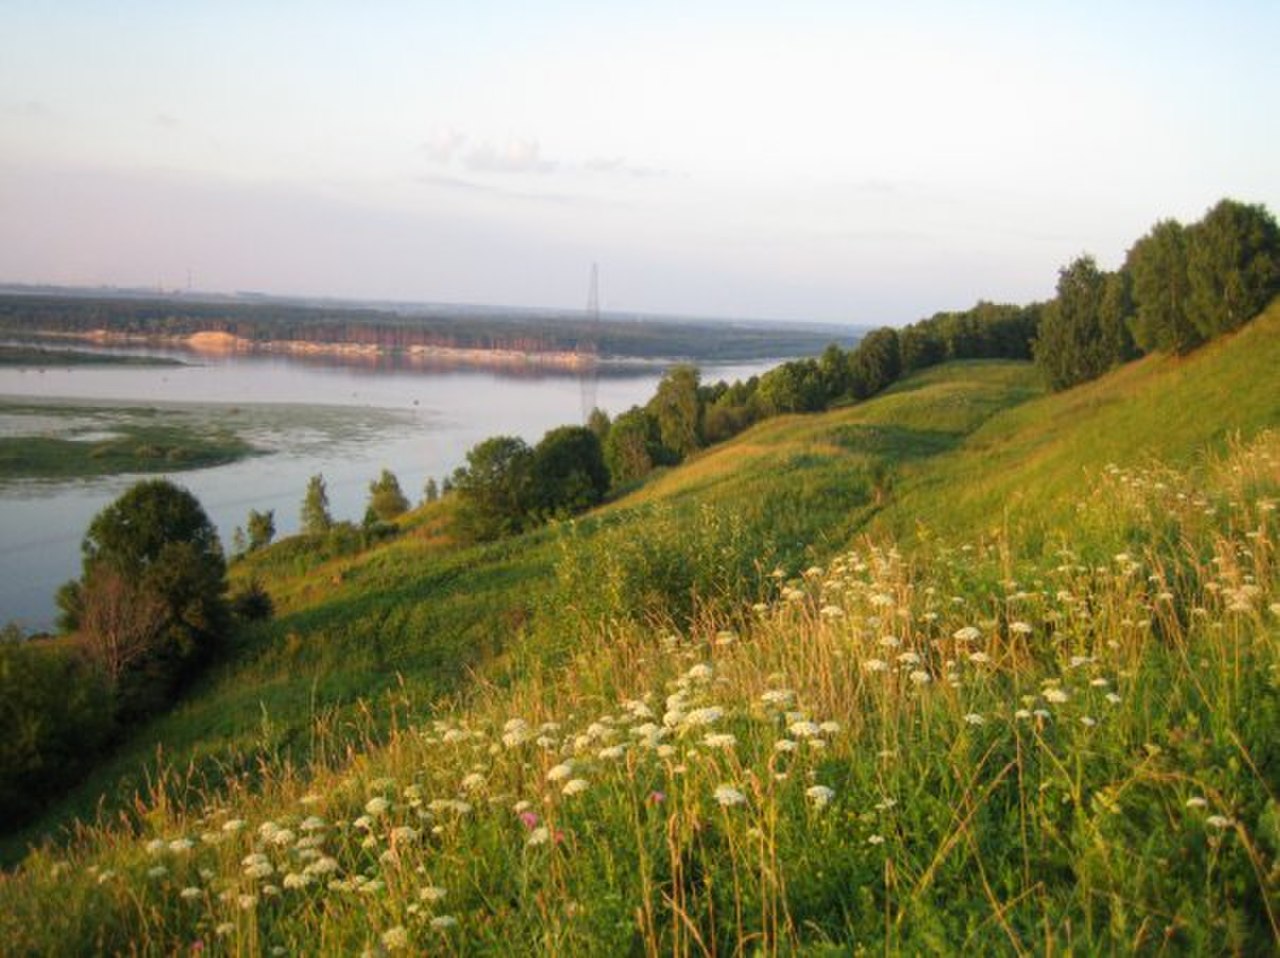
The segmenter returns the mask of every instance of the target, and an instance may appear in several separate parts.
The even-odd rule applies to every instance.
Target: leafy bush
[[[114,732],[113,705],[106,681],[78,646],[66,642],[10,636],[0,641],[0,726],[5,730],[0,739],[0,813],[9,828],[43,809],[49,798],[77,779],[90,767]]]

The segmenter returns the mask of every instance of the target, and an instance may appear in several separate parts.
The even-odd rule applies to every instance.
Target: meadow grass
[[[401,685],[418,702],[466,693],[478,676],[505,683],[536,659],[558,660],[580,642],[595,641],[601,615],[639,623],[657,615],[688,620],[709,608],[749,607],[774,564],[797,568],[843,547],[883,503],[901,449],[914,456],[911,436],[947,430],[952,444],[986,418],[1032,395],[1035,373],[1023,363],[975,363],[932,372],[915,393],[915,404],[955,410],[941,424],[900,426],[895,445],[881,441],[862,448],[850,431],[889,419],[873,402],[827,416],[790,417],[761,424],[730,445],[714,448],[591,516],[485,546],[462,547],[449,536],[452,506],[448,500],[424,507],[405,519],[402,536],[373,550],[355,551],[327,541],[294,536],[233,565],[233,579],[261,578],[277,605],[275,620],[247,630],[177,708],[143,728],[42,819],[0,840],[0,859],[14,861],[32,844],[77,821],[129,809],[157,753],[200,772],[208,788],[265,762],[308,762],[313,719],[322,714],[338,729],[361,728],[370,701]],[[385,731],[390,721],[385,709],[376,708],[374,726]],[[957,391],[973,400],[954,403]]]
[[[417,511],[398,540],[356,555],[293,539],[253,556],[235,575],[264,577],[279,607],[278,619],[251,632],[177,712],[154,723],[40,828],[92,813],[102,793],[102,821],[36,850],[0,886],[0,912],[16,952],[244,953],[650,953],[1261,952],[1277,948],[1279,596],[1275,556],[1280,475],[1280,411],[1266,374],[1279,358],[1275,309],[1243,332],[1186,360],[1146,360],[1082,390],[1045,398],[1026,363],[962,363],[927,371],[872,402],[827,414],[770,420],[587,517],[485,548],[450,542],[448,501]]]
[[[885,539],[867,539],[826,563],[775,576],[748,616],[675,623],[607,621],[597,641],[500,685],[480,682],[467,702],[449,710],[391,691],[392,729],[351,748],[205,795],[172,766],[160,771],[133,829],[87,828],[69,848],[34,854],[0,886],[5,939],[14,953],[203,951],[228,954],[361,953],[771,954],[869,949],[908,953],[1262,952],[1279,946],[1280,809],[1275,798],[1280,710],[1280,435],[1267,433],[1189,471],[1103,469],[1081,490],[1081,538],[1050,559],[1022,556],[1010,543],[950,544],[938,538],[906,555]]]
[[[1154,354],[1114,370],[1111,374],[1063,393],[1035,397],[983,422],[966,437],[963,453],[903,471],[892,503],[879,518],[881,528],[905,539],[922,530],[964,535],[1006,530],[1012,525],[1025,544],[1040,543],[1051,550],[1053,530],[1070,525],[1084,471],[1109,464],[1136,465],[1157,461],[1182,465],[1207,450],[1219,450],[1232,435],[1248,436],[1280,421],[1280,392],[1275,371],[1280,368],[1280,300],[1237,333],[1215,340],[1185,358]],[[908,397],[918,382],[910,379],[892,391]]]

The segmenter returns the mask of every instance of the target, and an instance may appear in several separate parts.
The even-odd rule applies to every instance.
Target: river
[[[474,369],[422,371],[266,356],[200,357],[170,354],[191,364],[180,366],[81,366],[41,369],[0,368],[0,414],[5,401],[69,402],[110,407],[142,406],[225,418],[267,453],[224,466],[172,474],[170,478],[194,492],[219,529],[225,548],[251,509],[274,510],[277,535],[294,534],[308,477],[324,475],[334,518],[360,521],[366,506],[369,484],[384,467],[393,470],[408,498],[417,501],[429,476],[440,480],[464,462],[466,451],[483,439],[499,434],[516,435],[533,444],[551,427],[583,421],[583,383],[574,375],[504,373]],[[92,517],[139,477],[117,476],[93,480],[0,482],[0,624],[12,621],[31,631],[51,628],[55,615],[53,596],[59,585],[79,574],[80,541]],[[600,377],[594,388],[597,406],[614,415],[651,397],[663,370],[657,368]],[[774,364],[767,362],[703,368],[703,381],[748,377]]]

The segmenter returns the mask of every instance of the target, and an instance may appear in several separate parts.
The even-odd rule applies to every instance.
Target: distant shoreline
[[[294,340],[252,340],[221,331],[204,331],[183,335],[125,333],[104,329],[96,329],[82,333],[42,331],[40,335],[90,343],[106,347],[143,346],[180,349],[200,355],[223,356],[237,354],[274,354],[278,355],[373,359],[398,355],[422,360],[469,366],[507,369],[532,367],[574,372],[587,372],[603,363],[618,364],[590,353],[573,351],[524,351],[505,348],[453,347],[426,345],[412,345],[391,347],[373,343],[352,343]],[[620,364],[650,366],[655,364],[629,358]]]

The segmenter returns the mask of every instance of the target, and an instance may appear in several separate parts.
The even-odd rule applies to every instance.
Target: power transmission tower
[[[578,341],[577,350],[581,395],[583,424],[585,425],[596,407],[597,399],[599,368],[599,341],[600,319],[598,288],[598,266],[594,262],[591,268],[585,327]]]

